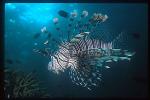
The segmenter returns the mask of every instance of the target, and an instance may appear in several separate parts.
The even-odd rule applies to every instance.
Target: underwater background
[[[32,71],[37,74],[34,76],[44,83],[40,84],[47,89],[47,92],[51,98],[60,97],[144,97],[148,96],[148,74],[147,72],[148,56],[148,6],[145,4],[131,4],[113,3],[108,4],[106,3],[98,4],[90,3],[92,4],[84,3],[37,3],[5,3],[5,32],[4,36],[5,50],[4,54],[5,58],[5,68],[22,71],[28,73]],[[56,17],[60,19],[60,23],[62,23],[60,27],[61,29],[65,30],[65,23],[64,23],[66,19],[59,16],[58,13],[61,9],[67,12],[70,12],[74,10],[78,13],[80,13],[84,10],[88,11],[91,15],[96,12],[107,14],[109,18],[106,22],[99,27],[100,31],[104,32],[107,40],[110,41],[123,31],[126,34],[123,42],[125,43],[122,48],[130,50],[137,52],[132,58],[130,62],[121,62],[112,64],[110,69],[105,69],[103,72],[103,80],[100,86],[91,91],[87,90],[88,89],[73,84],[70,80],[68,76],[67,72],[57,75],[53,73],[48,70],[48,65],[49,59],[33,52],[33,48],[43,48],[43,45],[40,45],[40,41],[44,41],[44,35],[41,35],[39,39],[35,39],[34,37],[36,33],[40,32],[42,27],[46,26],[56,40],[60,40],[58,34],[56,31],[52,20]],[[50,48],[57,49],[57,45],[50,45]]]

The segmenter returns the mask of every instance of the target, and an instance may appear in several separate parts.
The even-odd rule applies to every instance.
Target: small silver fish
[[[92,83],[92,85],[97,86],[95,83]]]
[[[43,27],[41,30],[42,33],[46,32],[47,28],[46,30],[46,27]]]
[[[130,57],[134,55],[136,53],[134,52],[125,52],[125,54],[123,55]]]
[[[112,60],[108,60],[105,62],[112,62]]]
[[[17,22],[13,19],[8,20],[12,23],[13,23]]]
[[[106,69],[111,68],[109,66],[105,66],[105,68],[108,68]]]
[[[83,37],[85,35],[78,34],[74,37],[78,39]]]
[[[91,88],[87,87],[88,90],[91,90]]]
[[[101,78],[97,77],[98,80],[101,80]]]
[[[84,81],[83,77],[82,79],[81,77],[81,81]]]
[[[125,57],[124,57],[120,57],[121,60],[129,60],[130,62],[131,58]]]
[[[84,84],[80,83],[78,84],[82,85]]]
[[[45,45],[49,43],[48,39],[47,41],[44,42]]]

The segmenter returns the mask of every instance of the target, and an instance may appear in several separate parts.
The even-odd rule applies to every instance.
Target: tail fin
[[[112,40],[112,47],[115,48],[126,48],[127,44],[128,36],[127,38],[128,35],[123,31],[119,34],[118,35],[118,36]]]

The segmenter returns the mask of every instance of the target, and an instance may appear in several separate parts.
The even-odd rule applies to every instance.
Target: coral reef
[[[5,69],[5,81],[4,79],[5,84],[4,89],[5,93],[5,97],[7,98],[11,98],[26,97],[49,97],[49,96],[46,92],[46,88],[41,87],[41,83],[43,83],[39,81],[36,76],[36,73],[32,72],[28,73],[23,73],[25,72],[18,71],[7,69]]]

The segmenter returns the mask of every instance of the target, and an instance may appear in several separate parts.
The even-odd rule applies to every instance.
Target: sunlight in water
[[[45,24],[49,22],[53,19],[54,15],[54,14],[56,11],[55,9],[59,7],[61,5],[56,5],[52,3],[39,3],[38,5],[33,3],[7,3],[6,2],[5,7],[8,10],[12,10],[17,11],[21,9],[23,9],[23,10],[19,15],[20,20],[29,22],[33,21],[34,22]]]

